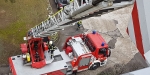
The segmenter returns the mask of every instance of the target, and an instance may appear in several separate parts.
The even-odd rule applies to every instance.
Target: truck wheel
[[[73,71],[73,75],[77,75],[77,71]]]
[[[90,68],[90,70],[95,70],[101,65],[98,63],[94,63]]]
[[[98,67],[100,67],[100,63],[96,63]]]

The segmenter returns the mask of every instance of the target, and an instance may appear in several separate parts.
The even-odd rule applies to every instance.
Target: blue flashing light
[[[104,46],[105,44],[106,43],[102,42],[101,46]]]
[[[95,29],[92,33],[92,34],[96,34],[96,33]]]

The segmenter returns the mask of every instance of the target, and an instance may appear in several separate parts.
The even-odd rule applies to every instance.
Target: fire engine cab
[[[92,32],[94,33],[82,34],[71,37],[68,37],[66,41],[62,50],[60,50],[57,48],[54,52],[54,58],[51,59],[50,56],[51,55],[48,51],[48,44],[42,41],[42,39],[38,38],[33,38],[29,39],[27,43],[21,44],[22,54],[22,55],[13,56],[9,58],[10,67],[13,74],[14,75],[67,75],[90,69],[91,70],[97,69],[100,66],[106,65],[107,59],[110,55],[111,52],[102,36],[94,31]]]

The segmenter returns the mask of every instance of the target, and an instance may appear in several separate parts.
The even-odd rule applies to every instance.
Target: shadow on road
[[[140,53],[138,53],[134,55],[134,59],[133,57],[127,64],[115,64],[114,66],[107,69],[98,74],[99,75],[118,75],[126,73],[140,69],[142,69],[148,67],[148,66],[145,61],[142,57]]]

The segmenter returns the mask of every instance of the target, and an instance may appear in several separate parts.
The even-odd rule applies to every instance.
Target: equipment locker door
[[[85,55],[87,56],[81,56],[80,60],[79,58],[78,71],[89,69],[88,68],[90,64],[91,55],[90,57],[90,55]]]

